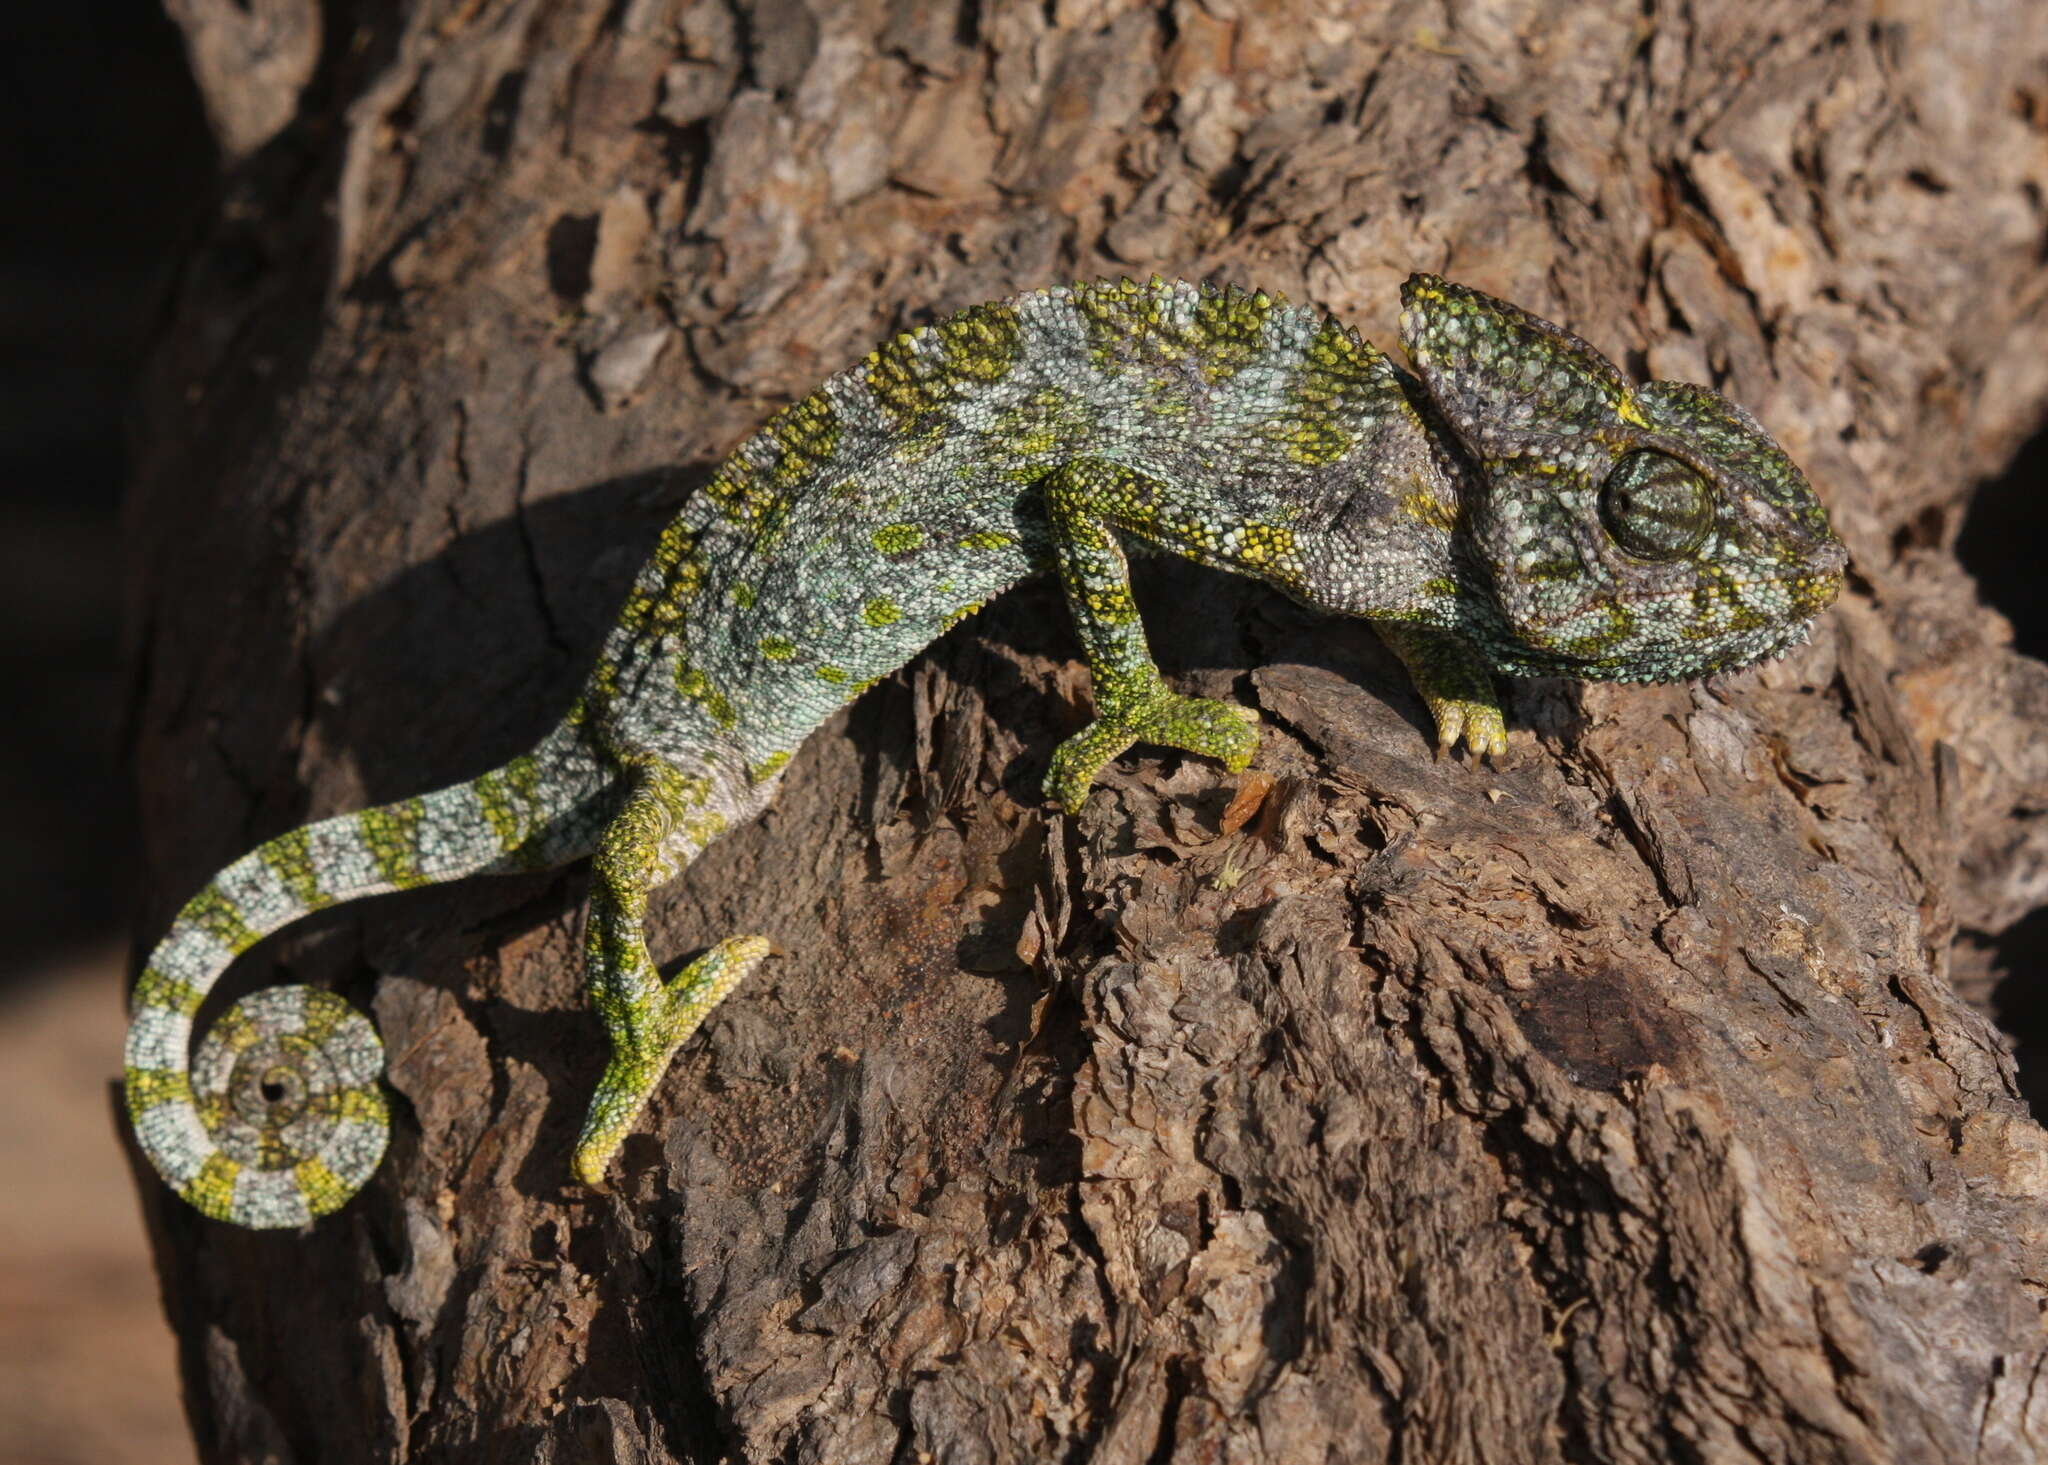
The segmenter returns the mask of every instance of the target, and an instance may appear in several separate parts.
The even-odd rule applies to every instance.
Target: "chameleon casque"
[[[379,1164],[388,1131],[380,1042],[368,1021],[328,992],[295,986],[260,991],[226,1012],[189,1056],[194,1016],[222,970],[265,934],[330,903],[413,886],[595,857],[586,937],[587,989],[612,1045],[572,1161],[575,1177],[595,1186],[679,1046],[771,947],[754,934],[726,939],[664,982],[642,938],[647,899],[719,834],[763,810],[794,750],[838,708],[1009,586],[1043,568],[1061,576],[1092,676],[1096,718],[1054,751],[1044,791],[1073,812],[1105,764],[1138,741],[1191,751],[1242,770],[1259,741],[1250,710],[1174,693],[1153,663],[1126,573],[1126,547],[1160,549],[1268,582],[1319,611],[1370,618],[1405,664],[1433,715],[1440,748],[1503,751],[1506,733],[1491,674],[1666,682],[1742,667],[1793,647],[1840,588],[1846,555],[1802,473],[1746,412],[1704,387],[1657,381],[1638,388],[1584,341],[1490,296],[1419,273],[1402,288],[1401,335],[1413,375],[1341,324],[1267,294],[1158,280],[1043,289],[965,311],[894,339],[772,418],[686,504],[640,572],[579,700],[533,751],[469,782],[286,832],[229,865],[182,908],[134,987],[125,1098],[140,1143],[171,1188],[206,1215],[252,1227],[294,1226],[341,1206]]]

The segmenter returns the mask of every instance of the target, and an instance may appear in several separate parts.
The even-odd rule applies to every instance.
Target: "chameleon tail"
[[[383,806],[330,818],[279,835],[226,867],[186,903],[153,951],[132,995],[124,1077],[126,1105],[139,1142],[155,1168],[179,1195],[209,1217],[259,1229],[295,1226],[342,1206],[376,1169],[388,1138],[388,1111],[380,1088],[383,1046],[368,1020],[331,992],[300,986],[265,989],[242,1000],[210,1027],[194,1059],[189,1052],[193,1018],[218,978],[241,952],[304,914],[345,900],[464,877],[551,866],[587,854],[603,824],[602,798],[609,782],[572,727],[565,725],[531,753],[466,783]]]

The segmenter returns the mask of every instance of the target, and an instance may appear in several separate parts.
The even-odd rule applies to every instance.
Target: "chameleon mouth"
[[[1678,589],[1630,598],[1626,605],[1626,627],[1611,625],[1580,636],[1560,635],[1561,624],[1527,626],[1521,656],[1503,659],[1502,669],[1516,675],[1562,676],[1594,681],[1654,684],[1686,681],[1779,659],[1809,639],[1814,619],[1836,599],[1843,584],[1845,556],[1837,545],[1831,554],[1817,554],[1797,568],[1723,587],[1724,602],[1709,613],[1698,603],[1696,589]]]
[[[1789,591],[1795,612],[1811,618],[1827,608],[1838,598],[1846,579],[1847,557],[1845,549],[1838,544],[1830,545],[1833,553],[1823,558],[1816,556],[1817,563],[1812,571],[1789,579]]]

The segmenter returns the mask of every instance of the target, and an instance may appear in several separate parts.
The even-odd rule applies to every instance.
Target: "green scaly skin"
[[[1412,375],[1342,325],[1270,295],[1152,280],[1042,289],[898,336],[775,417],[735,451],[669,527],[636,581],[581,699],[534,752],[462,785],[287,832],[226,868],[181,910],[136,984],[126,1062],[126,1097],[141,1145],[174,1189],[207,1215],[253,1227],[295,1226],[339,1206],[373,1173],[386,1141],[380,1045],[369,1023],[324,992],[274,988],[229,1011],[189,1055],[193,1015],[234,956],[308,910],[381,891],[593,857],[587,987],[612,1047],[570,1169],[595,1187],[678,1047],[770,950],[759,935],[728,938],[664,983],[644,942],[646,900],[720,833],[762,810],[798,745],[839,707],[1012,584],[1041,569],[1060,575],[1095,685],[1096,718],[1053,752],[1045,792],[1075,812],[1104,766],[1136,742],[1179,748],[1245,768],[1259,743],[1250,710],[1174,693],[1153,663],[1123,555],[1137,541],[1264,581],[1323,611],[1371,618],[1408,668],[1435,721],[1440,747],[1500,752],[1507,735],[1493,679],[1499,674],[1670,681],[1743,666],[1789,649],[1839,590],[1845,555],[1798,469],[1744,411],[1706,389],[1668,382],[1634,386],[1586,343],[1488,296],[1419,274],[1404,286],[1401,327]]]

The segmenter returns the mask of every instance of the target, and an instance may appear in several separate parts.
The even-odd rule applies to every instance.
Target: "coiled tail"
[[[211,1218],[255,1228],[294,1227],[340,1207],[366,1182],[382,1158],[389,1131],[381,1042],[369,1021],[332,993],[299,985],[262,990],[233,1005],[207,1032],[196,1057],[189,1052],[195,1015],[220,976],[242,951],[303,915],[342,901],[480,874],[550,867],[588,853],[603,825],[609,779],[572,726],[566,724],[531,753],[468,782],[417,797],[316,822],[273,838],[225,868],[186,903],[153,951],[133,993],[124,1064],[125,1099],[138,1141],[155,1169],[180,1196]]]

